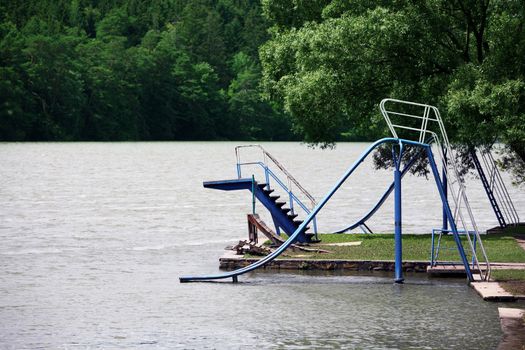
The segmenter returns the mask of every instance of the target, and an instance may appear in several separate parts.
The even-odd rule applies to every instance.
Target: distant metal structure
[[[428,159],[443,207],[443,227],[438,229],[439,243],[443,235],[449,234],[453,235],[456,248],[469,281],[489,279],[490,273],[490,265],[467,197],[464,183],[460,175],[438,108],[428,105],[393,99],[384,99],[380,104],[380,109],[391,132],[393,137],[381,139],[370,145],[334,185],[328,193],[308,211],[305,219],[297,223],[293,232],[287,231],[289,238],[270,254],[250,265],[237,270],[213,275],[201,276],[180,276],[180,282],[202,281],[232,278],[233,282],[238,282],[238,276],[263,266],[276,258],[297,241],[308,241],[309,237],[305,233],[308,225],[314,221],[317,214],[367,157],[377,148],[387,144],[391,145],[392,154],[395,166],[393,183],[385,192],[377,204],[362,218],[348,228],[364,225],[366,220],[374,214],[391,192],[394,192],[395,260],[395,283],[402,283],[404,279],[402,268],[402,242],[401,187],[402,177],[414,162],[415,157],[402,167],[403,155],[406,147],[418,147]],[[280,214],[276,207],[282,208],[284,204],[269,196],[273,190],[268,185],[271,177],[289,194],[290,202],[299,203],[290,189],[292,183],[298,188],[303,189],[294,178],[272,157],[261,146],[265,159],[261,162],[241,162],[239,154],[240,147],[236,149],[238,179],[207,182],[203,186],[223,190],[252,189],[256,197],[272,214],[277,226],[284,227],[287,215],[291,208]],[[254,165],[264,167],[266,183],[254,183],[251,178],[242,178],[241,166]],[[278,179],[272,171],[268,169],[266,157],[273,161],[287,176],[288,186]],[[433,155],[433,144],[439,155],[438,164]],[[453,201],[449,204],[448,193],[450,191]],[[441,163],[442,169],[441,177],[437,165]],[[466,241],[468,249],[464,248],[462,239]],[[261,147],[256,144],[243,147]],[[437,263],[437,255],[433,262]]]
[[[502,178],[496,163],[490,150],[483,149],[479,151],[482,161],[481,163],[478,156],[477,157],[478,152],[475,148],[471,148],[470,154],[483,186],[495,215],[501,228],[518,225],[520,220],[512,200]]]

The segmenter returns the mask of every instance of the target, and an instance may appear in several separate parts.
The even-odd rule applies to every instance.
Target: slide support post
[[[442,182],[443,190],[445,198],[446,199],[448,200],[448,187],[447,170],[446,166],[447,162],[447,154],[445,149],[443,152],[444,157],[442,167]],[[446,209],[444,203],[443,206],[443,211],[442,228],[442,232],[445,233],[448,229],[448,219]]]
[[[401,174],[400,167],[403,151],[403,144],[399,141],[397,155],[396,154],[396,144],[392,149],[395,169],[394,170],[394,196],[395,208],[394,217],[395,229],[394,233],[395,237],[395,283],[403,283],[404,279],[403,275],[402,258],[402,209],[401,186]]]

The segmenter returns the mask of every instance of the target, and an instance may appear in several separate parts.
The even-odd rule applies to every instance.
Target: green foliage
[[[342,139],[347,135],[372,138],[389,134],[382,119],[378,116],[377,103],[386,96],[437,105],[442,111],[452,141],[468,146],[491,146],[496,142],[503,142],[512,153],[506,153],[507,164],[516,174],[525,172],[525,115],[524,111],[525,53],[525,8],[522,2],[497,0],[451,1],[440,0],[408,1],[385,0],[368,2],[335,0],[325,1],[266,0],[262,2],[264,12],[273,25],[271,31],[272,37],[260,49],[263,72],[263,84],[266,94],[278,101],[291,114],[295,129],[300,131],[307,141],[324,145]],[[521,161],[511,165],[510,159]]]
[[[257,49],[267,37],[267,22],[262,16],[258,1],[244,1],[132,0],[95,1],[88,0],[56,1],[14,0],[0,4],[0,140],[189,140],[232,139],[275,139],[292,137],[290,124],[272,101],[262,100],[259,85],[261,77]],[[275,133],[276,123],[281,129]]]
[[[101,41],[89,41],[77,48],[77,54],[81,59],[81,73],[84,78],[84,92],[87,99],[83,113],[85,115],[82,139],[93,140],[138,140],[137,121],[140,117],[136,112],[138,108],[137,94],[140,90],[134,79],[134,65],[126,47],[126,37],[119,37],[107,42]]]
[[[451,139],[467,149],[472,146],[490,147],[497,141],[505,144],[501,165],[513,173],[516,183],[524,183],[525,163],[525,9],[521,1],[485,0],[364,1],[322,0],[268,0],[256,1],[122,0],[102,1],[89,0],[31,1],[14,0],[0,3],[0,140],[134,140],[223,139],[275,140],[292,139],[291,128],[309,142],[328,146],[339,140],[360,140],[378,138],[388,133],[381,117],[377,112],[377,102],[387,96],[435,104],[442,110]],[[377,162],[388,166],[385,156],[379,156]]]
[[[262,0],[263,7],[265,15],[273,22],[277,24],[281,27],[289,28],[292,27],[299,27],[307,22],[320,20],[323,7],[329,4],[330,0]]]
[[[499,281],[525,281],[525,270],[501,270],[497,269],[499,270],[493,270],[491,274],[491,276],[494,280]]]
[[[260,68],[258,62],[242,51],[233,57],[231,65],[231,69],[235,77],[232,79],[228,89],[228,105],[230,114],[235,118],[232,122],[233,125],[238,125],[238,129],[232,130],[235,133],[239,135],[244,139],[251,140],[263,139],[268,140],[286,140],[291,138],[288,132],[291,126],[287,118],[283,115],[279,113],[272,113],[272,106],[262,99],[259,82],[260,80]]]

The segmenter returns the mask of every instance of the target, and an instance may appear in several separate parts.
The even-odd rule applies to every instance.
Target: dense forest
[[[490,148],[497,143],[505,144],[501,165],[514,173],[516,183],[525,183],[525,6],[522,0],[381,0],[373,1],[351,0],[12,0],[0,2],[0,140],[304,140],[312,144],[330,145],[339,140],[370,140],[389,134],[376,106],[385,96],[437,105],[442,111],[450,138],[467,152],[470,147]],[[378,164],[389,164],[380,156]]]
[[[222,140],[242,139],[281,140],[294,138],[290,122],[277,106],[262,98],[260,88],[261,68],[258,56],[258,47],[267,40],[269,24],[263,16],[259,1],[229,0],[158,0],[154,1],[134,0],[9,0],[0,3],[0,140]]]

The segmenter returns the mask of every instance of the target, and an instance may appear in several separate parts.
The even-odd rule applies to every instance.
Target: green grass
[[[515,295],[525,295],[525,270],[492,270],[491,274],[491,278],[499,282],[500,286],[508,292]]]
[[[499,282],[499,285],[508,292],[514,295],[525,295],[525,281],[508,281],[506,282]]]
[[[331,253],[312,253],[300,251],[292,252],[287,250],[285,258],[337,259],[360,260],[394,260],[394,234],[320,234],[319,237],[323,242],[311,246],[331,251]],[[481,236],[490,261],[495,262],[525,262],[525,252],[510,235]],[[427,235],[403,234],[403,260],[412,260],[427,261],[430,257],[431,235]],[[453,236],[443,236],[440,254],[440,261],[459,261],[459,257]],[[354,241],[362,241],[360,246],[330,246],[325,244],[334,243],[351,242]],[[466,237],[462,235],[463,246],[467,247]]]
[[[525,270],[492,270],[491,278],[499,282],[500,286],[508,292],[515,295],[525,295]]]
[[[491,275],[492,278],[497,281],[525,281],[525,270],[492,270]]]
[[[487,252],[488,257],[489,261],[498,262],[525,262],[525,250],[519,246],[514,238],[510,235],[488,235],[482,237],[483,244]]]

